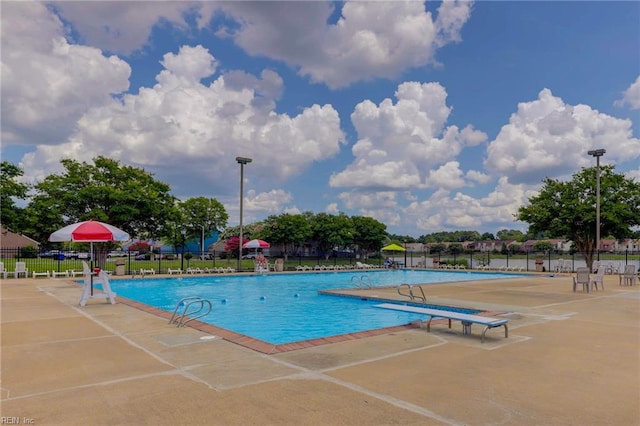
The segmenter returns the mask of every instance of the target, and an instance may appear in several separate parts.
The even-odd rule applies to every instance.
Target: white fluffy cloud
[[[554,96],[549,89],[543,89],[535,101],[519,103],[517,112],[510,117],[509,124],[504,125],[495,139],[489,144],[485,166],[494,173],[508,176],[510,183],[536,183],[547,176],[568,176],[577,168],[591,166],[593,161],[587,154],[588,150],[602,148],[607,149],[606,160],[619,162],[636,161],[640,154],[640,139],[632,137],[632,124],[630,120],[616,118],[599,112],[586,105],[566,105],[561,98]]]
[[[81,1],[70,1],[66,2],[51,2],[52,6],[60,12],[66,20],[70,21],[81,38],[77,41],[82,44],[88,44],[114,53],[127,55],[144,47],[148,42],[154,26],[170,23],[175,29],[188,30],[188,25],[185,19],[185,15],[194,11],[199,7],[195,3],[183,1],[163,1],[159,2],[145,1],[126,2],[122,1],[87,2]]]
[[[418,228],[428,232],[445,229],[477,229],[481,227],[503,226],[504,223],[514,222],[514,215],[519,207],[533,194],[533,187],[528,188],[522,185],[511,185],[506,177],[501,177],[494,189],[486,196],[478,198],[459,192],[452,194],[443,188],[438,190],[425,200],[414,202],[404,209],[405,219],[415,221]],[[516,223],[512,227],[517,228]]]
[[[615,102],[615,106],[628,106],[632,109],[640,109],[640,76],[638,76],[634,83],[633,83],[625,90],[623,94],[623,98]]]
[[[2,86],[1,99],[3,144],[55,144],[68,137],[76,122],[88,108],[108,102],[112,96],[128,89],[131,70],[127,63],[114,56],[107,57],[97,48],[69,44],[65,38],[65,32],[62,22],[41,3],[31,2],[7,2],[2,4]]]
[[[298,69],[301,75],[309,76],[313,82],[322,82],[333,88],[343,87],[357,81],[365,81],[377,78],[396,78],[409,68],[431,64],[436,49],[448,43],[460,40],[460,30],[470,16],[472,2],[464,1],[442,2],[435,22],[422,2],[409,1],[362,2],[349,0],[342,7],[340,18],[335,24],[326,24],[333,12],[331,4],[320,2],[284,2],[279,4],[255,2],[232,2],[223,5],[225,11],[234,17],[240,25],[238,29],[231,31],[236,43],[252,55],[264,55],[281,60]]]
[[[391,99],[385,99],[377,106],[371,101],[364,101],[357,105],[351,116],[352,121],[358,133],[358,140],[352,149],[355,159],[346,169],[331,176],[330,185],[336,187],[357,187],[373,189],[413,189],[433,186],[432,178],[437,184],[444,174],[457,174],[460,178],[447,183],[453,187],[466,185],[462,172],[458,170],[458,163],[450,163],[466,146],[474,146],[486,140],[486,135],[468,126],[461,131],[455,126],[444,127],[451,110],[446,104],[446,90],[439,83],[425,83],[409,82],[401,84],[395,94],[397,99],[396,105]],[[435,168],[446,165],[447,171],[435,172]]]
[[[217,69],[214,57],[204,47],[182,47],[177,54],[166,54],[162,63],[166,67],[157,77],[158,84],[151,88],[142,88],[138,94],[128,94],[90,109],[77,121],[76,130],[66,143],[53,147],[39,147],[36,151],[25,156],[23,166],[32,173],[40,169],[43,174],[54,168],[61,157],[68,156],[87,161],[100,154],[142,166],[155,172],[159,177],[168,176],[178,180],[176,187],[180,193],[190,185],[195,188],[206,183],[215,187],[227,187],[226,176],[236,173],[237,164],[227,160],[236,156],[251,156],[257,160],[250,167],[254,176],[267,175],[276,180],[284,180],[300,172],[313,162],[329,158],[337,154],[344,139],[337,111],[330,106],[313,105],[305,108],[296,116],[275,113],[273,109],[274,99],[269,97],[280,93],[282,82],[279,76],[271,71],[264,71],[259,78],[239,72],[217,77],[208,87],[199,82]],[[177,173],[174,168],[188,164]]]
[[[315,82],[324,83],[333,88],[343,87],[357,81],[365,81],[377,78],[396,78],[408,69],[435,63],[434,56],[437,49],[447,44],[461,40],[460,31],[470,17],[473,1],[444,1],[439,7],[435,19],[422,2],[410,1],[375,2],[347,1],[342,5],[338,22],[328,24],[336,6],[330,2],[55,2],[53,7],[68,21],[79,36],[78,42],[119,54],[129,55],[144,48],[148,44],[153,28],[160,25],[171,25],[174,30],[187,33],[194,30],[189,23],[193,17],[198,31],[210,27],[218,37],[232,37],[238,45],[248,53],[255,56],[265,56],[285,62]],[[216,19],[221,13],[234,20],[234,24]]]

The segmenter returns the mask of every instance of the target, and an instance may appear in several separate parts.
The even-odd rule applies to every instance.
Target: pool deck
[[[573,293],[570,274],[552,276],[536,274],[526,278],[434,284],[424,287],[429,303],[481,309],[509,320],[509,337],[505,339],[502,329],[489,330],[484,343],[480,342],[481,326],[473,326],[472,335],[463,335],[458,322],[449,330],[445,323],[432,324],[431,333],[421,328],[406,327],[385,333],[375,333],[267,354],[193,328],[179,328],[167,324],[167,319],[124,303],[112,305],[96,299],[79,308],[80,287],[66,278],[8,279],[0,282],[1,320],[1,424],[70,425],[386,425],[639,425],[640,417],[640,286],[619,287],[617,276],[605,276],[605,292]],[[402,299],[393,288],[343,291],[356,296]]]

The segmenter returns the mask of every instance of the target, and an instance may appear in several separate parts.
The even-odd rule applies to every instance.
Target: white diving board
[[[416,306],[402,305],[390,303],[385,303],[374,305],[374,307],[415,313],[426,315],[429,317],[427,324],[427,331],[430,332],[430,327],[431,321],[435,318],[441,318],[448,319],[450,329],[451,327],[451,320],[457,320],[461,321],[463,328],[463,334],[471,334],[471,324],[480,324],[485,326],[482,335],[481,341],[484,342],[484,338],[487,331],[491,328],[500,327],[504,327],[505,331],[505,338],[508,338],[508,320],[504,319],[489,317],[444,310],[418,307]]]

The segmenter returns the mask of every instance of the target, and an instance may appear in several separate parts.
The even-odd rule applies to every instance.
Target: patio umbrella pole
[[[93,283],[94,263],[94,255],[93,242],[90,242],[90,257],[91,255],[90,280],[91,291],[90,293],[92,297],[94,294],[93,287]]]

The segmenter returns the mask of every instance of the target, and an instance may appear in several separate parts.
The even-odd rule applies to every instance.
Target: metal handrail
[[[410,293],[412,297],[412,300],[419,299],[421,299],[423,303],[426,303],[426,297],[422,288],[422,286],[418,285],[416,286],[410,286]],[[418,288],[420,291],[421,295],[416,295],[412,292],[414,288]]]
[[[413,296],[411,293],[411,285],[404,283],[405,284],[401,284],[397,287],[397,291],[399,295],[407,297],[411,300],[413,300]],[[407,293],[403,293],[402,291],[403,287],[407,287],[408,292]]]
[[[408,284],[404,283],[397,287],[397,291],[399,295],[407,297],[412,301],[418,299],[425,303],[426,303],[426,297],[422,288],[420,285],[415,286]],[[419,295],[414,294],[414,288],[418,288],[420,291]],[[401,291],[406,287],[408,292]]]
[[[212,308],[211,302],[198,296],[190,296],[182,299],[177,303],[171,318],[168,324],[176,324],[177,327],[183,327],[189,322],[207,315],[211,312]],[[178,312],[181,307],[183,308],[181,313]],[[190,311],[189,310],[192,305],[194,309]],[[192,316],[196,314],[200,315]],[[187,319],[185,322],[185,316]]]
[[[355,275],[351,277],[351,282],[352,286],[354,286],[358,288],[371,288],[372,286],[369,276],[365,275],[360,276]],[[354,279],[355,281],[355,286],[354,283]]]

